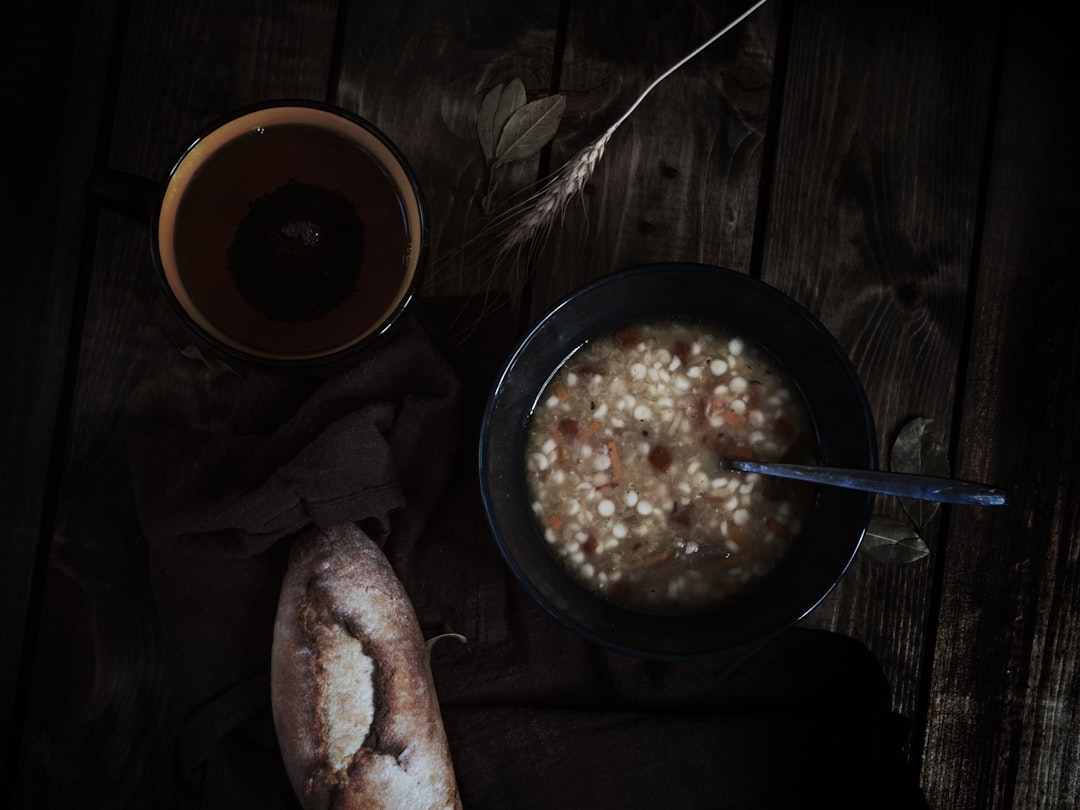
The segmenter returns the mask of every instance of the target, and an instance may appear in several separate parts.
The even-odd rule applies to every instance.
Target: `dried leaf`
[[[896,472],[949,477],[950,469],[946,450],[933,436],[934,420],[922,416],[910,421],[901,428],[890,452],[890,468]],[[901,505],[918,528],[924,528],[941,506],[937,502],[900,498]]]
[[[496,140],[495,116],[505,85],[501,83],[490,90],[482,100],[477,119],[477,129],[478,135],[485,159],[490,163],[494,158],[494,152]]]
[[[882,515],[873,515],[862,542],[862,550],[877,561],[890,564],[909,564],[929,555],[929,549],[924,540],[910,524]]]
[[[565,97],[561,95],[554,95],[531,102],[514,112],[506,123],[496,147],[495,166],[531,157],[551,140],[557,130],[566,105]]]
[[[507,123],[516,112],[526,106],[527,97],[523,82],[515,77],[503,88],[493,116],[493,142],[492,161],[496,158],[498,153],[497,146]]]
[[[526,105],[527,97],[523,82],[519,79],[514,79],[507,84],[499,84],[487,93],[481,103],[477,121],[477,132],[485,158],[489,164],[496,158],[496,146],[507,122],[515,112]]]

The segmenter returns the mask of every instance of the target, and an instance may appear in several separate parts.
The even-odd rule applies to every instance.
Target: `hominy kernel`
[[[716,457],[752,453],[761,460],[779,460],[809,424],[771,360],[743,339],[691,324],[639,324],[624,330],[621,345],[607,337],[592,340],[575,355],[574,367],[558,371],[542,394],[527,436],[526,460],[533,511],[545,541],[585,585],[614,598],[613,586],[630,589],[618,598],[650,610],[691,610],[711,606],[772,569],[797,534],[792,516],[803,508],[784,498],[770,502],[750,475],[717,475]],[[703,561],[741,553],[744,560],[734,570]],[[778,534],[766,528],[769,521],[781,521],[790,531]],[[656,466],[657,450],[671,461]]]

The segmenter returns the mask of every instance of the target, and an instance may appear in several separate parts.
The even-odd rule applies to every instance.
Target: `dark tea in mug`
[[[166,186],[156,224],[155,250],[165,284],[186,317],[211,340],[239,355],[285,364],[339,355],[384,329],[412,296],[424,243],[422,203],[412,174],[394,147],[366,122],[328,108],[297,103],[253,109],[226,122],[195,142],[177,163]]]

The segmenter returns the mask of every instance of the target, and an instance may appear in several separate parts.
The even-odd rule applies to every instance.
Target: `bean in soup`
[[[584,345],[565,362],[544,391],[531,417],[526,440],[526,480],[535,517],[554,554],[582,584],[614,602],[648,612],[683,613],[709,609],[755,585],[778,565],[797,537],[813,503],[808,487],[752,474],[721,472],[717,459],[721,456],[761,460],[811,461],[813,450],[799,454],[798,447],[813,446],[811,422],[798,392],[775,362],[762,350],[739,337],[703,324],[670,321],[635,324]]]

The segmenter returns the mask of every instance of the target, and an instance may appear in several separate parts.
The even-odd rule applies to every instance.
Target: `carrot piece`
[[[652,554],[642,559],[639,564],[645,567],[651,567],[667,559],[672,553],[672,548],[669,547],[661,551]]]
[[[568,390],[562,384],[557,384],[555,390],[555,394],[559,401],[564,402],[568,400],[570,395]]]
[[[550,526],[556,531],[561,530],[563,523],[559,515],[555,514],[551,514],[548,519]]]
[[[769,519],[767,523],[768,528],[777,534],[782,535],[787,535],[787,527],[776,519]]]
[[[746,460],[753,460],[754,456],[751,448],[735,446],[730,448],[727,452],[730,457]]]
[[[600,423],[594,419],[587,425],[583,431],[583,437],[586,439],[590,438],[601,429]]]
[[[745,421],[739,414],[731,410],[727,410],[724,414],[724,418],[726,422],[734,427],[738,427],[743,425]]]
[[[621,469],[618,451],[615,441],[609,441],[607,445],[612,468],[612,478],[611,485],[618,486],[621,479]]]

